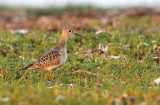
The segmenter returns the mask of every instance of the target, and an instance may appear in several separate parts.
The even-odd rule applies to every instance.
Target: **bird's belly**
[[[63,56],[63,57],[60,62],[60,66],[64,65],[67,59],[67,53],[65,52]]]

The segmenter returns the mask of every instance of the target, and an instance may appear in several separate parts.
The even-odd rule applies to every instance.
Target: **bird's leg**
[[[52,82],[52,69],[50,72],[50,82]]]
[[[46,77],[46,81],[48,82],[48,78],[47,78],[49,71],[48,71],[45,77]]]
[[[54,79],[54,71],[53,73],[53,81]]]

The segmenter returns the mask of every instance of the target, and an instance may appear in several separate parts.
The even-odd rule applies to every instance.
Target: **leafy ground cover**
[[[99,17],[94,18],[95,15],[86,15],[84,11],[76,14],[72,19],[72,23],[79,24],[79,14],[85,18],[82,19],[88,19],[85,23],[89,22],[83,26],[73,27],[77,33],[81,34],[81,37],[74,37],[69,39],[67,48],[68,54],[68,58],[66,64],[62,67],[54,72],[53,82],[46,84],[45,74],[48,72],[44,70],[30,70],[17,73],[17,70],[26,66],[33,62],[42,54],[54,46],[59,40],[61,33],[61,26],[52,30],[41,27],[34,26],[33,29],[29,29],[29,32],[23,35],[14,34],[10,29],[12,29],[9,25],[8,28],[1,27],[0,34],[0,104],[9,105],[22,105],[33,104],[44,105],[59,104],[74,105],[72,104],[81,105],[94,105],[98,104],[102,105],[111,104],[121,105],[122,104],[132,105],[142,104],[140,105],[155,104],[160,104],[160,86],[153,81],[160,76],[160,67],[159,63],[160,57],[160,32],[159,15],[155,14],[151,15],[145,14],[140,15],[145,11],[135,12],[130,15],[125,15],[127,10],[123,10],[123,12],[120,11],[121,15],[117,15],[113,12],[114,15],[101,15]],[[61,17],[60,22],[64,23],[68,21],[62,18],[64,16],[68,16],[66,12],[59,15],[53,15],[52,17],[56,18]],[[71,74],[73,70],[84,70],[92,73],[93,74],[81,73]],[[15,25],[13,21],[9,22],[5,24],[13,24]],[[16,29],[20,27],[24,28],[21,23]],[[49,19],[51,17],[47,15],[45,19]],[[39,15],[33,18],[38,20]],[[112,16],[108,23],[106,20]],[[96,13],[102,10],[96,10],[97,12],[92,14],[98,14]],[[28,24],[31,21],[27,20]],[[30,16],[29,19],[34,17]]]

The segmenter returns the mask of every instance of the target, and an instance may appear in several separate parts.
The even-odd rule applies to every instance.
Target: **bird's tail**
[[[19,71],[30,70],[34,68],[32,67],[34,63],[32,64],[31,64],[28,66],[19,70]]]

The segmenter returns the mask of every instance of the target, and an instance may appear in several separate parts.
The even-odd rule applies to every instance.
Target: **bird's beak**
[[[78,34],[73,32],[74,35],[80,36],[82,36]]]

